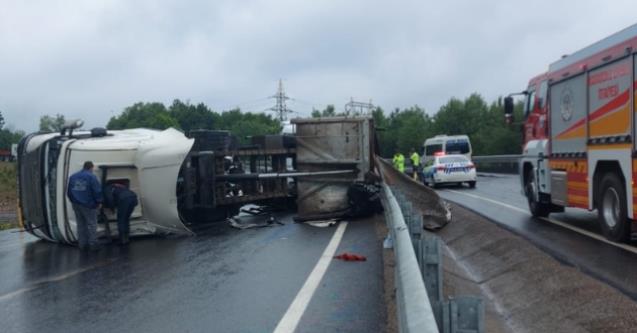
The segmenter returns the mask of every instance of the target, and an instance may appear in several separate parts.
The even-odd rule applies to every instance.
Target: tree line
[[[281,123],[270,114],[243,112],[239,108],[219,113],[215,112],[203,103],[193,104],[175,99],[171,105],[167,107],[163,104],[158,102],[146,103],[140,102],[128,107],[118,116],[111,117],[106,128],[113,130],[143,127],[157,129],[165,129],[171,127],[179,129],[187,133],[194,129],[227,130],[245,142],[249,136],[280,133],[282,129]]]
[[[521,149],[521,132],[519,126],[506,126],[504,122],[502,98],[489,104],[478,94],[473,94],[463,100],[453,97],[433,115],[429,115],[422,107],[416,106],[394,110],[388,113],[379,107],[372,110],[372,115],[376,126],[380,152],[383,157],[390,157],[397,151],[406,153],[412,148],[419,151],[427,138],[442,134],[452,135],[463,134],[469,135],[475,155],[519,154]],[[244,112],[238,108],[223,112],[215,112],[203,103],[193,104],[176,99],[168,106],[158,102],[139,102],[125,108],[121,114],[111,117],[105,127],[112,130],[143,127],[162,130],[171,127],[187,132],[196,129],[228,130],[245,142],[248,136],[280,133],[282,127],[278,120],[268,114]],[[24,132],[3,129],[4,121],[0,112],[0,149],[7,149],[24,135]],[[65,122],[64,115],[58,114],[53,116],[45,115],[40,118],[40,130],[44,132],[59,131]],[[328,105],[324,110],[313,109],[311,117],[326,117],[345,115],[336,111],[334,105]],[[516,105],[515,118],[519,120],[522,116],[522,102]]]
[[[12,144],[17,143],[25,134],[24,132],[19,130],[15,130],[11,128],[5,128],[5,121],[1,111],[0,114],[0,150],[10,150]]]
[[[478,94],[474,93],[463,100],[452,98],[432,116],[428,115],[420,106],[415,106],[401,110],[396,109],[387,115],[381,108],[374,109],[372,113],[376,125],[380,149],[380,154],[384,157],[390,157],[397,151],[407,154],[411,148],[420,152],[426,139],[440,134],[453,135],[464,134],[468,135],[471,141],[474,155],[518,154],[521,152],[522,136],[520,126],[507,126],[504,122],[504,110],[503,99],[501,98],[489,104]],[[522,101],[515,106],[515,119],[522,120]]]
[[[450,135],[467,134],[471,140],[474,155],[520,154],[522,139],[520,126],[507,126],[504,122],[504,107],[502,98],[489,104],[478,94],[474,93],[463,100],[452,98],[431,117],[422,107],[416,106],[403,109],[396,108],[388,114],[380,107],[374,108],[371,113],[375,124],[380,153],[384,157],[391,157],[396,151],[405,154],[414,149],[420,153],[426,139],[443,134]],[[311,116],[316,117],[346,116],[346,113],[337,113],[333,105],[328,105],[324,110],[313,109]],[[515,106],[515,119],[522,119],[522,101]]]

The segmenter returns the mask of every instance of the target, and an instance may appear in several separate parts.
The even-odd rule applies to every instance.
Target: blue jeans
[[[81,249],[84,249],[88,247],[93,247],[98,244],[96,235],[97,231],[97,209],[87,207],[77,204],[71,204],[75,213],[76,219],[78,239],[78,244]]]

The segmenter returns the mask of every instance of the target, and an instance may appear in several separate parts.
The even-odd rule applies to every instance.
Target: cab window
[[[527,118],[530,113],[533,109],[535,102],[536,94],[535,90],[530,90],[525,103],[524,114],[525,118]]]
[[[547,98],[548,88],[548,84],[546,80],[545,80],[541,82],[539,89],[539,93],[538,98],[539,108],[543,109],[545,107]]]

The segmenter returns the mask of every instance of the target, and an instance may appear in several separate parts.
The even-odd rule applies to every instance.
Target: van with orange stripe
[[[548,71],[530,80],[528,87],[524,92],[509,95],[505,100],[505,114],[508,121],[512,121],[514,103],[512,96],[520,94],[525,96],[523,130],[524,142],[523,153],[519,164],[523,193],[527,197],[531,214],[544,217],[553,212],[563,211],[565,207],[576,207],[591,210],[597,209],[601,228],[608,239],[615,241],[626,241],[637,229],[637,187],[634,183],[637,178],[637,146],[635,142],[635,129],[637,125],[635,92],[637,87],[637,24],[612,35],[551,64]]]

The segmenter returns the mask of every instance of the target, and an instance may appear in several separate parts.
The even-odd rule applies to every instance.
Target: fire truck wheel
[[[626,198],[624,186],[618,176],[614,173],[607,173],[602,179],[600,186],[600,191],[598,197],[598,219],[603,232],[607,239],[618,242],[626,241],[629,235],[630,225],[627,217]]]
[[[530,169],[527,174],[525,187],[525,191],[529,207],[531,214],[535,217],[547,217],[550,213],[550,204],[538,202],[534,193],[536,193],[535,189],[535,185],[534,174]]]

